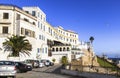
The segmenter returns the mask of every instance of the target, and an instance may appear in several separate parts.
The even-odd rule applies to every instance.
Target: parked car
[[[19,62],[15,62],[16,68],[17,69],[17,73],[20,73],[30,71],[32,70],[32,66],[24,64],[25,63]]]
[[[30,59],[26,59],[24,62],[24,63],[33,67],[34,68],[38,68],[39,66],[39,61],[37,60]]]
[[[33,62],[34,65],[33,66],[34,68],[38,68],[39,66],[39,60],[34,60],[34,64]]]
[[[48,67],[49,66],[53,66],[55,64],[49,60],[44,59],[40,60],[44,63],[44,65]]]
[[[45,65],[43,61],[44,60],[39,60],[39,67],[44,67]]]
[[[53,66],[55,64],[49,60],[46,60],[46,65]]]
[[[16,72],[16,67],[13,61],[0,61],[0,76],[3,76],[15,78],[16,76],[16,74],[17,70]]]

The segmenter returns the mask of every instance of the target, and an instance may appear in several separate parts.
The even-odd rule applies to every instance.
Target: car
[[[21,62],[15,62],[16,67],[17,71],[17,73],[20,73],[30,71],[32,70],[32,67],[29,65],[27,65]]]
[[[53,66],[55,64],[49,60],[43,59],[40,60],[44,63],[44,65],[48,67],[49,66]]]
[[[55,64],[49,60],[46,60],[46,66],[48,63],[49,66],[53,66]]]
[[[33,67],[33,60],[29,59],[27,59],[23,61],[24,64],[29,65],[32,67]]]
[[[38,68],[39,66],[39,60],[27,59],[23,62],[26,64],[32,66],[32,68]]]
[[[34,68],[38,68],[39,66],[39,60],[34,60],[34,64],[33,62],[34,65],[33,66]]]
[[[15,78],[16,76],[16,71],[17,73],[16,66],[13,61],[0,61],[0,77],[10,77]]]
[[[43,61],[41,60],[39,60],[39,67],[44,67],[45,65]]]

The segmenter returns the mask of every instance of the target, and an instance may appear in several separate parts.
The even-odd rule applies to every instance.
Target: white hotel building
[[[54,27],[46,21],[46,16],[44,12],[38,7],[23,7],[22,9],[16,6],[12,5],[0,5],[0,60],[10,60],[7,56],[11,53],[9,52],[4,52],[3,43],[7,37],[9,37],[13,35],[26,36],[26,37],[30,42],[32,44],[32,48],[31,55],[29,56],[25,56],[22,54],[20,54],[20,56],[18,60],[22,61],[26,59],[48,59],[52,60],[53,58],[56,59],[56,63],[59,63],[62,56],[67,56],[69,61],[69,63],[72,59],[76,59],[84,55],[84,52],[81,51],[82,48],[87,48],[87,44],[81,45],[79,39],[78,34],[72,31],[66,30],[59,26],[58,27]]]

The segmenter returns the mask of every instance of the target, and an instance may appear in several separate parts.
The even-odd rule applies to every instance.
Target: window
[[[41,22],[41,30],[43,25]]]
[[[24,28],[21,28],[21,34],[24,34]]]
[[[38,22],[38,27],[40,27],[40,22]]]
[[[41,39],[41,35],[39,35],[39,39]]]
[[[46,46],[45,51],[47,54],[47,48]]]
[[[29,13],[29,11],[24,11],[27,13]]]
[[[33,37],[35,37],[35,32],[33,30]]]
[[[20,20],[20,14],[17,14],[16,20]]]
[[[62,48],[60,48],[60,51],[62,51]]]
[[[3,31],[2,29],[3,33],[4,34],[8,34],[8,27],[3,27]]]
[[[32,16],[36,16],[36,12],[34,11],[32,11]]]
[[[44,32],[45,30],[45,24],[44,26]]]
[[[65,51],[66,50],[64,46],[63,51]]]
[[[56,48],[56,51],[58,51],[58,48]]]
[[[68,42],[68,39],[67,40]]]
[[[44,53],[44,47],[42,50],[42,53]]]
[[[43,17],[42,16],[41,14],[41,21]]]
[[[3,19],[9,19],[9,14],[7,13],[3,13]]]
[[[67,47],[67,51],[70,51],[69,47]]]
[[[29,20],[25,18],[24,17],[24,21],[29,22]]]
[[[49,26],[48,32],[50,33],[50,28]]]
[[[38,48],[37,47],[37,52],[40,53],[40,49]]]
[[[65,34],[68,36],[68,33]]]
[[[25,30],[25,35],[30,36],[31,35],[30,31],[31,32],[30,30],[26,29]]]
[[[52,51],[55,51],[54,47],[53,49],[52,47]]]
[[[33,24],[34,25],[36,25],[34,21]]]
[[[51,30],[51,36],[52,34],[52,28]]]

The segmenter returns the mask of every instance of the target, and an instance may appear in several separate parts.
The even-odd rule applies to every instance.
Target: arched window
[[[67,51],[70,51],[69,47],[67,47]]]
[[[64,46],[63,51],[65,51],[66,50]]]
[[[58,51],[58,48],[56,48],[56,51]]]
[[[55,51],[55,48],[52,48],[52,51]]]
[[[60,51],[62,51],[62,48],[60,48]]]

